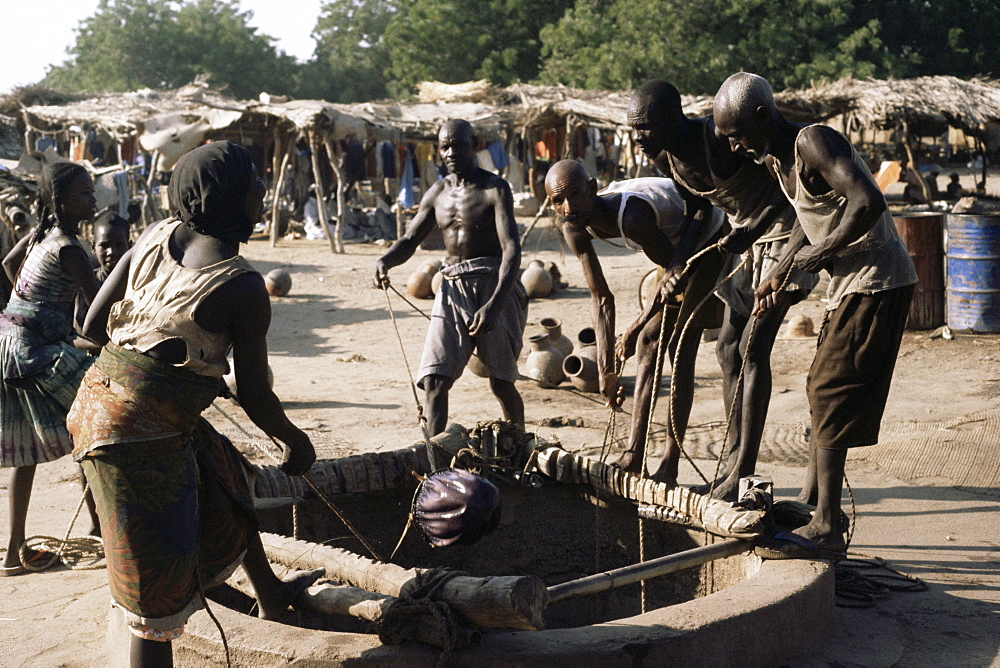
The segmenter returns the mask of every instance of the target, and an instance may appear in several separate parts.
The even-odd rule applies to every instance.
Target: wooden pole
[[[731,556],[748,551],[751,547],[750,543],[737,539],[728,539],[717,543],[688,550],[556,585],[548,588],[548,600],[550,605],[564,600],[603,592],[699,565],[717,559]]]
[[[330,245],[331,252],[337,253],[336,243],[333,235],[330,234],[327,211],[326,212],[325,190],[323,182],[318,153],[320,146],[315,131],[309,130],[308,134],[311,151],[311,165],[315,186],[319,219],[321,226]]]
[[[152,196],[152,187],[156,172],[160,156],[159,151],[154,151],[150,159],[149,172],[145,186],[145,191],[141,211],[144,228],[148,227],[153,222],[151,213],[149,209]]]
[[[281,195],[284,185],[287,166],[295,149],[297,137],[290,137],[288,146],[282,159],[272,198],[272,217],[270,233],[270,247],[275,247],[277,243],[280,221],[280,205]]]
[[[272,160],[271,169],[271,181],[269,185],[275,193],[278,192],[276,187],[280,174],[282,156],[281,145],[281,134],[279,125],[275,124],[273,131]],[[270,239],[271,221],[268,221],[266,231]]]
[[[547,601],[546,589],[543,580],[533,576],[506,576],[484,577],[456,576],[443,583],[433,596],[434,600],[446,602],[453,610],[470,623],[483,627],[537,630],[544,628],[543,612]],[[346,550],[263,532],[261,538],[269,561],[299,568],[325,568],[328,578],[369,591],[396,597],[405,596],[417,583],[418,577],[426,571],[422,569],[406,569],[391,563],[377,563]]]
[[[407,617],[399,623],[393,624],[391,610],[401,599],[371,592],[355,587],[322,583],[310,587],[300,595],[295,604],[296,610],[334,616],[357,618],[380,626],[388,624],[393,626],[394,638],[404,640],[416,640],[439,647],[447,647],[450,640],[438,624],[431,610],[427,609]],[[240,568],[226,581],[230,586],[248,596],[256,599],[256,594],[244,570]],[[463,627],[459,629],[456,648],[468,648],[477,645],[481,637],[481,632]]]
[[[525,230],[520,239],[520,244],[523,246],[528,236],[545,212],[550,202],[550,198],[547,195],[538,212],[535,216],[533,220]]]
[[[924,178],[920,173],[913,154],[910,144],[910,135],[907,122],[903,121],[904,142],[904,147],[907,155],[909,166],[917,178],[919,184],[923,195],[926,202],[931,203],[931,195],[929,187]]]
[[[729,503],[693,492],[682,486],[669,487],[665,484],[630,474],[620,469],[593,459],[569,453],[555,446],[549,446],[536,450],[536,460],[541,473],[561,482],[587,485],[612,495],[639,503],[670,508],[676,511],[686,524],[703,528],[712,533],[720,536],[749,538],[760,534],[763,529],[764,512],[734,507]]]
[[[335,158],[335,153],[333,147],[333,143],[330,137],[326,135],[324,142],[331,168],[334,172],[337,178],[337,191],[336,195],[337,207],[337,219],[334,236],[335,242],[335,252],[341,254],[345,253],[343,241],[343,231],[346,220],[346,213],[347,209],[345,201],[345,176]]]

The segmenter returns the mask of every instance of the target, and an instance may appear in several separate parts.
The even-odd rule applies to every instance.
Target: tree
[[[233,96],[244,98],[256,97],[261,90],[280,94],[290,93],[295,85],[295,59],[274,49],[271,37],[260,34],[248,23],[253,14],[241,11],[236,1],[209,0],[181,3],[164,0],[101,0],[95,15],[81,22],[74,45],[69,50],[69,63],[51,69],[44,80],[45,85],[68,90],[93,92],[134,90],[145,87],[160,89],[180,87],[202,73],[211,73],[213,86],[224,88]]]
[[[940,73],[967,76],[1000,71],[1000,52],[994,47],[992,37],[1000,27],[1000,6],[993,0],[746,0],[577,0],[575,6],[557,21],[541,30],[543,64],[540,79],[548,83],[562,83],[591,88],[630,88],[651,77],[667,78],[686,93],[712,94],[729,74],[742,70],[762,74],[779,90],[847,76],[901,77]]]
[[[389,53],[383,39],[388,23],[402,17],[400,2],[393,0],[332,0],[323,4],[313,35],[316,42],[316,56],[308,65],[301,79],[299,94],[341,102],[367,101],[387,97],[388,92],[385,74],[390,65]]]
[[[518,80],[534,80],[539,70],[541,45],[538,35],[543,26],[559,17],[572,4],[572,0],[551,0],[545,4],[527,0],[401,0],[402,14],[388,23],[383,40],[392,58],[387,74],[393,83],[393,92],[404,95],[419,81],[433,79],[448,83],[459,83],[473,79],[486,78],[499,85],[506,85]]]

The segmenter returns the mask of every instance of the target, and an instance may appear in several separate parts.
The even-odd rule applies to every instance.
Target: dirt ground
[[[847,473],[855,475],[860,516],[857,543],[909,564],[938,588],[939,598],[890,604],[866,618],[839,614],[837,626],[814,656],[789,660],[789,665],[992,665],[998,660],[1000,593],[997,471],[1000,459],[995,442],[974,452],[974,480],[927,470],[901,472],[864,453],[852,456]],[[348,242],[346,255],[332,255],[325,241],[283,240],[273,249],[263,240],[253,240],[244,252],[262,273],[280,266],[292,273],[293,287],[288,297],[272,299],[273,315],[269,344],[276,391],[291,419],[311,435],[320,457],[333,458],[356,452],[399,448],[419,440],[416,407],[383,292],[371,287],[371,265],[384,250],[374,245]],[[55,571],[0,580],[0,666],[89,666],[102,661],[107,592],[103,572]],[[961,335],[951,340],[929,337],[929,332],[908,332],[904,339],[883,424],[923,430],[916,437],[899,431],[901,442],[925,440],[952,421],[996,412],[1000,389],[1000,336]],[[780,337],[774,346],[771,416],[761,459],[762,469],[773,474],[779,494],[794,495],[801,476],[808,409],[804,388],[816,340]],[[525,400],[527,423],[546,437],[557,436],[568,449],[593,452],[600,448],[608,413],[595,396],[541,388],[525,380],[517,384]],[[562,254],[555,235],[534,233],[525,245],[523,265],[534,258],[557,262],[569,286],[550,298],[531,301],[526,336],[537,332],[541,317],[559,317],[569,338],[590,323],[590,301],[578,261]],[[703,343],[698,354],[696,398],[690,421],[690,445],[701,468],[711,470],[724,421],[719,370],[712,343]],[[39,467],[28,523],[28,534],[62,535],[80,497],[72,464],[66,459]],[[637,285],[652,265],[645,257],[600,243],[603,265],[616,299],[619,332],[637,311]],[[500,415],[486,381],[467,372],[456,383],[451,396],[451,420],[468,426]],[[427,321],[395,295],[390,295],[409,365],[416,371]],[[390,274],[401,291],[410,272],[442,252],[419,251],[413,259]],[[825,304],[817,293],[789,313],[810,315],[818,329]],[[250,442],[212,408],[205,415],[251,453]],[[933,526],[933,547],[906,561],[908,544]],[[6,532],[6,478],[0,482],[0,524]],[[692,468],[682,467],[682,484],[700,483]],[[234,404],[221,402],[221,407],[251,429]],[[950,529],[942,521],[962,522],[966,530]],[[618,435],[627,433],[627,417],[618,421]],[[892,643],[871,630],[885,627]],[[866,510],[883,519],[866,524]],[[417,303],[429,312],[430,300]],[[634,362],[624,372],[628,383]],[[921,513],[934,514],[931,525]],[[658,420],[666,414],[661,401]]]

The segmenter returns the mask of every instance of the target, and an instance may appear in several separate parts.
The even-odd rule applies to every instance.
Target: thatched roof
[[[823,121],[845,113],[853,127],[891,129],[906,123],[911,132],[925,136],[942,133],[949,127],[959,128],[968,134],[979,135],[987,122],[1000,122],[1000,84],[984,79],[963,80],[949,76],[935,76],[903,80],[859,80],[848,78],[810,89],[780,92],[775,97],[780,110],[790,119],[805,122]]]

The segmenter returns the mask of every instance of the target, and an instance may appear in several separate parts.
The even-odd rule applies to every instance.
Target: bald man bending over
[[[630,472],[644,475],[643,458],[655,372],[657,346],[662,325],[669,331],[668,350],[672,362],[680,345],[680,356],[670,378],[677,412],[672,421],[683,434],[693,399],[694,370],[700,336],[711,314],[704,310],[692,320],[693,309],[712,292],[723,261],[722,253],[710,253],[700,260],[686,284],[681,304],[658,289],[640,314],[623,335],[617,347],[612,344],[615,327],[615,303],[592,243],[593,239],[623,238],[630,249],[645,253],[650,260],[666,269],[683,267],[688,257],[718,239],[723,221],[721,212],[708,209],[708,223],[685,216],[685,202],[671,178],[642,178],[613,183],[599,195],[595,179],[589,179],[581,163],[566,159],[553,165],[546,176],[545,187],[555,209],[563,219],[562,231],[570,248],[580,260],[592,298],[592,317],[597,337],[600,390],[610,408],[620,410],[624,395],[615,366],[616,356],[624,360],[636,351],[638,364],[628,447],[615,464]],[[679,451],[669,429],[666,455],[652,479],[676,486]],[[677,272],[669,272],[666,294],[676,287]],[[690,319],[691,323],[681,342],[681,329]]]
[[[769,168],[796,211],[797,222],[787,249],[768,280],[755,292],[757,314],[778,306],[783,297],[779,290],[785,274],[792,266],[814,273],[824,269],[829,272],[828,304],[806,388],[812,420],[809,473],[800,500],[817,504],[810,524],[775,536],[759,553],[768,558],[842,557],[846,544],[840,520],[842,488],[847,449],[876,443],[916,277],[910,256],[900,240],[882,194],[866,164],[844,135],[826,126],[791,123],[777,111],[769,83],[757,75],[742,72],[727,79],[714,100],[715,126],[734,148]]]
[[[488,370],[490,386],[501,405],[504,418],[524,428],[524,404],[513,382],[518,378],[517,359],[521,349],[527,313],[527,296],[516,275],[520,262],[520,247],[513,211],[512,193],[507,181],[473,164],[475,139],[472,126],[465,120],[450,120],[441,127],[438,137],[440,154],[450,173],[428,189],[408,230],[375,264],[374,281],[377,287],[388,285],[388,270],[408,260],[436,223],[442,230],[448,256],[441,270],[444,279],[437,294],[418,373],[419,385],[426,393],[428,427],[432,436],[443,431],[447,425],[449,389],[464,369],[474,349]]]

